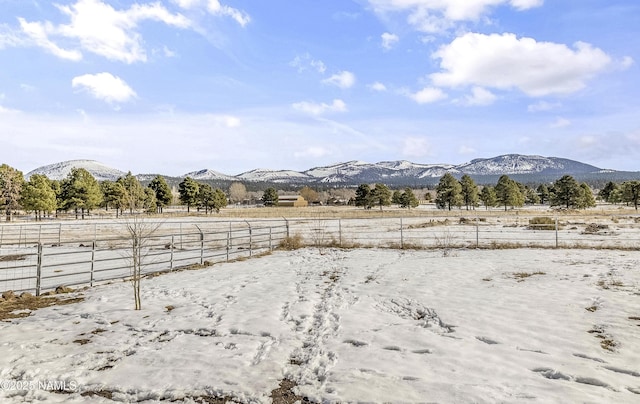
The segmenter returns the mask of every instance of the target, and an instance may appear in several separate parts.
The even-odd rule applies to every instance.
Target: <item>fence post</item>
[[[558,236],[558,218],[556,215],[555,220],[555,246],[557,249],[559,245]]]
[[[91,263],[90,272],[90,286],[93,287],[94,275],[95,252],[96,243],[95,239],[92,243]]]
[[[40,296],[41,289],[42,261],[42,255],[43,251],[42,244],[38,242],[37,253],[37,263],[36,274],[37,278],[36,279],[36,296]]]
[[[251,258],[252,256],[252,228],[250,223],[249,222],[245,220],[249,228],[249,252]]]
[[[269,250],[272,251],[272,228],[270,225],[269,230]]]
[[[400,221],[400,245],[401,249],[404,249],[404,245],[403,228],[403,220],[401,216]]]
[[[200,260],[200,264],[203,265],[204,263],[204,234],[200,229],[200,242],[201,246],[200,251],[201,249]]]
[[[342,247],[342,232],[341,219],[338,219],[339,231],[339,246]]]
[[[287,220],[284,216],[283,219],[285,220],[286,228],[286,237],[289,238],[290,238],[290,228],[288,218]]]
[[[40,224],[39,227],[38,242],[39,243],[41,243],[41,238],[42,228],[42,224]]]
[[[58,235],[58,245],[61,245],[61,230],[62,226],[60,222],[59,224]]]
[[[170,273],[173,269],[174,261],[174,235],[171,236],[170,253]]]
[[[226,257],[226,261],[229,262],[229,258],[231,245],[230,246],[231,238],[231,231],[228,231],[227,234],[227,242]]]
[[[479,247],[479,217],[476,216],[476,249],[480,248]]]

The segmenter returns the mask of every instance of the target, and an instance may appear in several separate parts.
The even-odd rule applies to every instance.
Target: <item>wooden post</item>
[[[36,282],[36,296],[40,296],[41,288],[42,266],[42,257],[43,251],[42,244],[38,242],[37,253],[37,260],[36,277],[37,275]]]

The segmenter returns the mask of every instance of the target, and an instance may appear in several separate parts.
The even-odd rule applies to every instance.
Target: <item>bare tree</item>
[[[131,282],[133,287],[135,307],[135,310],[141,310],[141,300],[140,285],[142,277],[142,270],[149,252],[149,246],[151,238],[160,226],[162,222],[157,222],[149,221],[138,215],[132,215],[125,221],[126,232],[129,243],[126,254],[131,266]]]

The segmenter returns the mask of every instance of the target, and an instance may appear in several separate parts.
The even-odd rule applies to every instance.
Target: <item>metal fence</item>
[[[272,250],[287,236],[298,237],[301,245],[323,247],[437,248],[446,250],[454,248],[581,248],[640,249],[640,215],[593,215],[571,216],[535,214],[476,214],[460,211],[458,215],[450,213],[417,217],[384,217],[328,219],[324,218],[310,218],[255,220],[251,221],[214,219],[185,221],[176,219],[162,222],[152,236],[147,238],[144,252],[143,273],[170,271],[195,264],[222,262]],[[33,291],[37,294],[60,285],[87,285],[130,276],[130,242],[122,223],[111,221],[98,221],[93,223],[69,222],[49,224],[0,224],[0,290]]]
[[[95,223],[90,225],[82,224],[1,226],[4,236],[0,249],[0,290],[29,291],[39,295],[43,292],[61,286],[93,285],[107,281],[127,278],[131,275],[132,253],[132,238],[126,236],[122,224],[106,223]],[[142,253],[142,274],[148,274],[173,271],[196,265],[203,265],[249,257],[274,249],[287,235],[287,222],[282,220],[278,222],[182,223],[159,224],[153,234],[144,238]],[[95,235],[90,238],[79,237],[91,232]],[[111,237],[105,237],[107,232],[111,232]]]

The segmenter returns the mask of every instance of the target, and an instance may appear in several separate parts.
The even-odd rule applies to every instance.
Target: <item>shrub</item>
[[[529,229],[538,230],[556,230],[556,222],[554,218],[548,217],[534,217],[529,220]]]
[[[304,242],[303,237],[299,234],[294,234],[296,235],[286,237],[279,243],[278,248],[286,250],[292,250],[299,249],[304,247]]]

